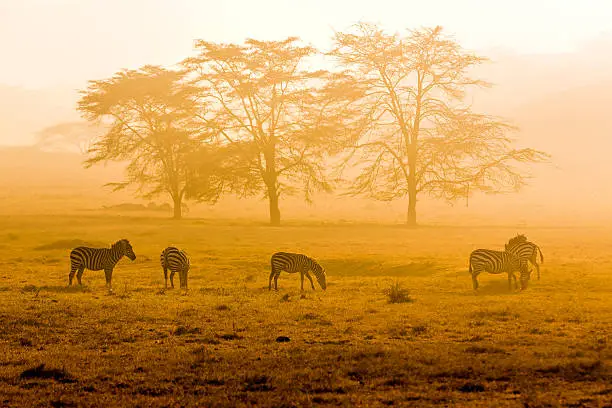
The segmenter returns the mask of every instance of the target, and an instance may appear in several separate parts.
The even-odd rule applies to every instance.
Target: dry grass
[[[231,225],[199,220],[174,221],[155,218],[66,217],[14,217],[2,219],[2,234],[16,236],[2,250],[0,277],[0,406],[332,406],[609,406],[612,402],[612,355],[610,335],[612,329],[611,229],[527,229],[526,234],[540,244],[546,256],[541,281],[533,281],[525,292],[509,292],[504,276],[482,275],[480,294],[473,294],[466,259],[475,247],[501,248],[516,228],[422,228],[410,230],[395,226],[351,225],[298,225],[276,228],[251,223]],[[85,271],[83,288],[67,288],[69,250],[56,248],[34,250],[42,245],[73,239],[110,243],[123,236],[129,238],[138,257],[135,262],[123,259],[114,271],[114,296],[105,293],[103,272]],[[302,252],[315,256],[328,270],[328,291],[299,291],[299,276],[282,273],[278,292],[268,290],[269,256],[278,249]],[[187,249],[192,258],[188,293],[163,289],[163,275],[156,257],[169,243]],[[390,281],[398,291],[410,288],[411,303],[389,303]]]
[[[385,294],[389,297],[388,298],[389,303],[408,303],[413,301],[409,294],[409,291],[401,286],[401,283],[396,281],[390,287],[385,290]]]

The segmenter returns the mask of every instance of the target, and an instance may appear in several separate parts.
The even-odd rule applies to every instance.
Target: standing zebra
[[[301,277],[301,289],[303,292],[304,278],[305,275],[310,281],[313,291],[315,288],[312,278],[309,273],[309,270],[313,272],[319,284],[323,290],[326,290],[326,274],[324,268],[312,258],[302,254],[282,252],[277,252],[272,255],[271,260],[271,272],[269,278],[269,291],[272,287],[272,278],[274,278],[274,286],[275,290],[278,290],[277,283],[279,275],[283,271],[290,273],[294,273],[299,272]]]
[[[187,290],[187,277],[190,266],[190,262],[186,253],[175,247],[168,247],[163,250],[160,256],[160,262],[163,269],[165,281],[165,288],[168,289],[168,269],[171,271],[170,276],[171,288],[174,288],[173,278],[175,273],[179,272],[180,287]]]
[[[469,263],[469,271],[472,277],[473,285],[474,290],[478,289],[478,285],[477,276],[483,271],[493,274],[497,274],[505,272],[508,274],[508,279],[509,289],[512,290],[512,279],[514,279],[515,287],[517,286],[516,277],[513,272],[516,270],[520,271],[521,290],[526,289],[530,276],[530,272],[527,266],[527,262],[520,259],[511,253],[484,249],[477,249],[470,254]]]
[[[127,239],[121,239],[113,244],[108,248],[101,248],[79,247],[73,249],[70,254],[71,267],[69,277],[69,285],[71,285],[75,274],[77,274],[78,285],[82,285],[81,278],[83,273],[86,268],[90,270],[98,271],[103,269],[105,271],[106,285],[112,291],[112,273],[115,266],[122,257],[127,256],[131,261],[135,260],[136,256],[130,243]]]
[[[511,238],[505,246],[506,251],[511,253],[523,260],[531,262],[535,267],[537,271],[537,277],[540,281],[540,267],[537,261],[537,254],[540,253],[540,262],[543,264],[544,260],[542,252],[538,245],[528,241],[525,235],[521,234],[513,238]]]

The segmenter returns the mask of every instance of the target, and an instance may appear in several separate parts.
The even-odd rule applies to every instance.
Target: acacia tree
[[[290,37],[283,41],[266,41],[247,40],[244,45],[218,44],[201,40],[195,44],[200,54],[183,62],[195,73],[203,95],[216,109],[213,115],[199,117],[205,122],[217,129],[226,145],[239,145],[241,174],[245,176],[242,190],[245,194],[262,193],[268,200],[271,225],[279,225],[281,218],[279,203],[281,194],[295,194],[300,188],[309,202],[314,191],[330,191],[332,185],[325,170],[325,159],[343,148],[350,129],[347,100],[356,100],[357,89],[347,89],[343,76],[320,70],[312,70],[307,67],[308,59],[318,53],[313,47],[300,45],[298,38]]]
[[[92,145],[88,152],[91,156],[85,163],[87,167],[106,161],[128,161],[125,181],[108,184],[118,190],[134,184],[137,188],[137,193],[145,198],[168,193],[173,202],[175,219],[181,219],[183,202],[192,171],[189,165],[189,156],[203,140],[210,140],[205,130],[194,119],[201,108],[197,89],[186,81],[186,72],[170,70],[156,66],[145,66],[138,70],[122,70],[109,79],[90,82],[78,104],[78,109],[87,120],[106,123],[109,130]],[[214,201],[220,192],[212,185],[202,196]]]
[[[408,35],[388,34],[373,24],[358,23],[352,33],[335,33],[334,46],[330,54],[336,58],[358,84],[366,89],[366,96],[362,99],[363,109],[371,120],[370,125],[355,144],[351,159],[355,159],[362,170],[351,189],[350,194],[364,194],[385,201],[408,196],[407,225],[416,225],[417,219],[416,206],[418,193],[424,193],[451,201],[476,191],[499,192],[518,189],[525,183],[526,177],[516,165],[543,160],[547,155],[532,149],[513,149],[508,132],[513,129],[509,124],[487,115],[474,113],[461,103],[468,87],[489,86],[483,81],[468,76],[469,69],[486,60],[466,52],[453,40],[445,36],[440,27],[411,31]]]

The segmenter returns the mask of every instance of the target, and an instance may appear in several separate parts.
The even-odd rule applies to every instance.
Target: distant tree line
[[[510,125],[497,118],[473,111],[463,101],[467,88],[489,85],[469,75],[471,69],[487,60],[465,51],[439,27],[408,31],[406,35],[389,34],[374,24],[358,23],[347,32],[336,32],[331,50],[324,53],[291,37],[281,41],[246,40],[243,44],[222,44],[198,40],[195,55],[170,68],[148,65],[136,70],[123,70],[107,79],[90,81],[77,106],[84,118],[105,130],[88,145],[86,167],[105,161],[128,161],[125,180],[111,185],[117,189],[135,185],[142,198],[164,195],[172,198],[175,218],[180,218],[184,200],[214,203],[225,194],[248,196],[260,195],[268,199],[270,224],[281,224],[280,200],[282,196],[300,194],[309,202],[317,191],[331,191],[343,182],[348,184],[344,194],[365,196],[379,200],[407,199],[407,225],[416,225],[418,194],[451,201],[479,192],[517,191],[528,179],[519,165],[546,160],[547,154],[530,148],[514,149]],[[358,169],[355,179],[342,180],[348,168]],[[336,63],[331,69],[320,68],[323,58]]]

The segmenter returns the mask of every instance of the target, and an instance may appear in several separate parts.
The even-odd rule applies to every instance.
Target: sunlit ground
[[[10,406],[61,406],[106,405],[115,406],[250,406],[322,406],[441,405],[466,406],[605,406],[612,403],[611,294],[612,228],[524,228],[528,238],[540,244],[545,257],[540,281],[534,278],[525,292],[508,291],[506,276],[482,275],[480,294],[474,294],[467,268],[468,255],[476,247],[500,248],[517,232],[515,228],[477,227],[424,227],[413,230],[394,225],[291,225],[274,229],[263,224],[192,219],[182,221],[111,214],[95,216],[11,216],[1,220],[0,345],[0,405]],[[67,288],[71,239],[107,245],[120,238],[129,238],[138,257],[135,263],[123,258],[113,273],[114,296],[105,291],[103,272],[85,271],[83,288]],[[299,291],[299,276],[283,273],[279,280],[279,292],[268,292],[269,256],[278,249],[313,255],[328,271],[328,291]],[[158,260],[160,251],[170,243],[186,250],[193,260],[187,296],[178,289],[163,291],[163,274]],[[409,291],[410,302],[391,304],[385,291],[397,283]],[[289,342],[276,342],[281,335],[289,338]]]

